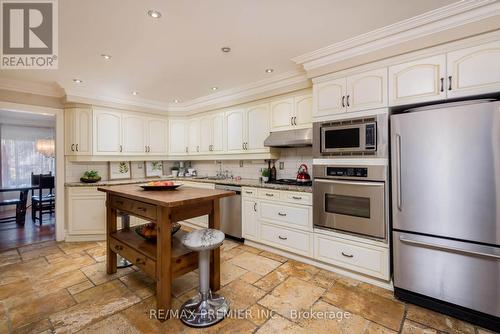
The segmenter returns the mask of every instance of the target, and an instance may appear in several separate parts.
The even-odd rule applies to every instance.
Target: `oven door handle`
[[[346,185],[365,186],[374,186],[378,187],[382,186],[385,182],[368,182],[350,181],[330,180],[324,179],[320,179],[316,178],[315,177],[314,182],[322,183],[339,184]]]

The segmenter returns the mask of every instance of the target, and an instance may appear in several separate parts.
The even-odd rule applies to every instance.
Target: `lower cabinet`
[[[94,239],[103,239],[105,235],[106,229],[105,223],[106,219],[106,207],[105,205],[106,197],[105,193],[97,191],[97,187],[68,187],[66,190],[66,210],[67,240],[77,240],[81,238]]]
[[[313,240],[312,233],[305,232],[270,224],[262,223],[260,229],[261,234],[260,237],[261,242],[266,243],[277,248],[279,248],[298,254],[310,257],[313,255]]]
[[[243,195],[242,204],[242,234],[243,238],[254,241],[258,241],[259,233],[259,228],[260,226],[258,220],[258,208],[257,210],[258,202],[253,198],[247,198]]]

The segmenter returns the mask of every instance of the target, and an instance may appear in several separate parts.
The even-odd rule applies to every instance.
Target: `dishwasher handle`
[[[239,186],[225,185],[215,184],[215,189],[225,190],[232,191],[236,192],[236,195],[241,195],[241,187]]]

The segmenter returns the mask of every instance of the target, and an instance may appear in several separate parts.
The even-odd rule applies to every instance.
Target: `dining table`
[[[136,184],[98,187],[98,190],[106,193],[106,231],[107,253],[107,274],[113,274],[117,272],[117,254],[129,260],[137,267],[156,281],[156,289],[157,309],[163,311],[167,318],[171,309],[172,280],[176,278],[198,268],[198,253],[187,248],[182,244],[182,238],[189,232],[182,229],[172,235],[172,223],[179,222],[197,217],[208,215],[208,227],[214,229],[220,229],[220,211],[219,198],[235,195],[232,191],[213,189],[202,189],[183,186],[177,189],[164,191],[156,190],[146,191]],[[117,212],[138,217],[156,224],[157,237],[156,241],[146,240],[131,228],[124,228],[117,230]],[[210,287],[212,291],[220,290],[220,249],[211,249],[210,262]]]
[[[29,192],[36,188],[36,186],[28,185],[16,185],[18,186],[0,188],[0,193],[19,192],[19,202],[16,206],[16,216],[11,218],[19,224],[24,224],[26,216],[27,204]],[[7,222],[12,220],[7,220]]]

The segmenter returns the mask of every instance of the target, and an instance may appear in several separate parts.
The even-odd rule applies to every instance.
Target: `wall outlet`
[[[281,162],[280,160],[279,165],[279,170],[283,170],[284,168],[284,162]]]

